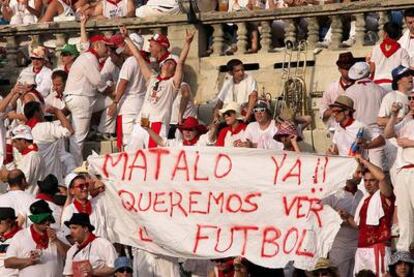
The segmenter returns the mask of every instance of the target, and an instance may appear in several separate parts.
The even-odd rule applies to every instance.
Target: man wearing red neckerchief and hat
[[[178,56],[171,54],[168,50],[170,47],[170,43],[168,37],[162,34],[156,33],[149,40],[149,52],[151,56],[151,64],[154,69],[154,70],[159,71],[164,61],[168,59],[178,59]]]
[[[73,64],[68,76],[64,93],[66,105],[71,114],[74,133],[70,139],[70,151],[73,155],[78,166],[83,162],[82,151],[84,142],[88,134],[92,115],[92,109],[96,102],[97,98],[97,89],[107,86],[101,72],[104,60],[108,55],[108,50],[109,40],[103,35],[96,35],[90,38],[90,47],[88,51],[80,55]]]
[[[16,220],[17,218],[14,209],[9,207],[0,207],[0,276],[5,277],[11,277],[18,276],[18,269],[8,269],[4,267],[4,261],[7,249],[10,244],[12,239],[17,232],[21,230],[17,224]]]
[[[406,49],[412,60],[414,57],[414,8],[410,8],[404,11],[404,17],[407,29],[408,30],[405,30],[402,36],[398,41],[402,48]]]
[[[384,34],[384,38],[382,42],[378,45],[374,46],[369,59],[371,70],[373,74],[373,78],[375,83],[381,86],[388,91],[392,90],[391,86],[392,80],[391,71],[400,65],[407,67],[411,66],[410,62],[410,58],[408,53],[405,49],[401,47],[397,40],[401,35],[401,31],[399,25],[391,22],[387,22],[383,28]]]

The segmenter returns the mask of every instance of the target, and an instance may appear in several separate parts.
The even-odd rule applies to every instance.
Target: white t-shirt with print
[[[257,144],[257,148],[266,149],[283,150],[283,144],[274,140],[273,137],[277,132],[279,128],[277,128],[274,120],[271,120],[270,124],[266,129],[262,130],[258,122],[252,122],[248,124],[246,128],[244,133],[244,137],[243,141],[250,140],[252,143]]]

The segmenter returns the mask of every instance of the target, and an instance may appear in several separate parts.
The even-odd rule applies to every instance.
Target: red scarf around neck
[[[1,236],[0,237],[0,241],[4,242],[5,241],[12,238],[17,232],[21,230],[21,228],[19,228],[16,224],[11,230],[5,233]]]
[[[381,44],[380,43],[380,48],[383,54],[388,58],[394,54],[400,47],[400,44],[396,41],[390,38],[385,38]]]
[[[349,118],[344,124],[340,123],[340,126],[345,129],[346,128],[350,126],[355,120],[354,118]]]
[[[40,69],[35,69],[35,67],[31,67],[33,68],[33,74],[34,72],[37,76],[38,72],[39,74],[40,72],[41,71],[43,67],[38,68]]]
[[[36,249],[47,249],[48,247],[49,239],[47,233],[45,232],[42,234],[38,233],[34,228],[34,225],[31,225],[30,228],[31,234],[33,239],[36,244]]]
[[[92,206],[89,200],[88,199],[85,205],[84,205],[79,201],[75,199],[74,199],[73,203],[76,209],[79,213],[85,213],[89,215],[91,215],[92,211]]]
[[[123,0],[105,0],[108,2],[116,6],[118,6],[118,4]]]
[[[32,130],[36,125],[36,124],[40,122],[39,120],[35,118],[31,118],[30,120],[26,121],[25,125],[29,126]]]
[[[86,240],[80,244],[78,246],[78,251],[82,250],[84,248],[96,239],[96,237],[93,233],[89,233],[89,234]]]
[[[38,148],[36,144],[32,144],[30,145],[21,151],[21,154],[24,155],[25,155],[33,151],[36,152],[38,151]]]
[[[186,146],[194,146],[197,142],[198,141],[200,136],[198,135],[196,136],[191,140],[183,140],[183,145]]]
[[[103,61],[102,59],[95,50],[91,47],[87,52],[89,52],[93,54],[96,58],[98,62],[99,66],[99,70],[103,70],[102,69],[105,63],[105,58]]]
[[[53,196],[46,194],[42,193],[38,193],[36,196],[36,199],[41,199],[49,202],[53,202]]]

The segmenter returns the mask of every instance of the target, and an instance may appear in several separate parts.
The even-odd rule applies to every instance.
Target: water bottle
[[[363,136],[364,128],[360,128],[357,133],[355,141],[352,144],[349,152],[349,156],[354,156],[358,153],[360,152],[360,146],[358,144],[359,138],[360,140]]]

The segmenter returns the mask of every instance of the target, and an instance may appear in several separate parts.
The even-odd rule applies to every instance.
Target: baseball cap
[[[100,42],[99,41],[103,42],[108,45],[112,45],[111,41],[107,37],[102,34],[98,34],[93,36],[89,39],[90,43]]]
[[[72,56],[76,56],[75,57],[79,56],[79,52],[76,47],[75,45],[71,44],[65,44],[61,50],[61,54],[68,54]]]
[[[162,46],[168,49],[170,47],[170,43],[167,37],[168,36],[166,36],[162,34],[155,34],[148,40],[150,41],[154,41],[158,43]]]

